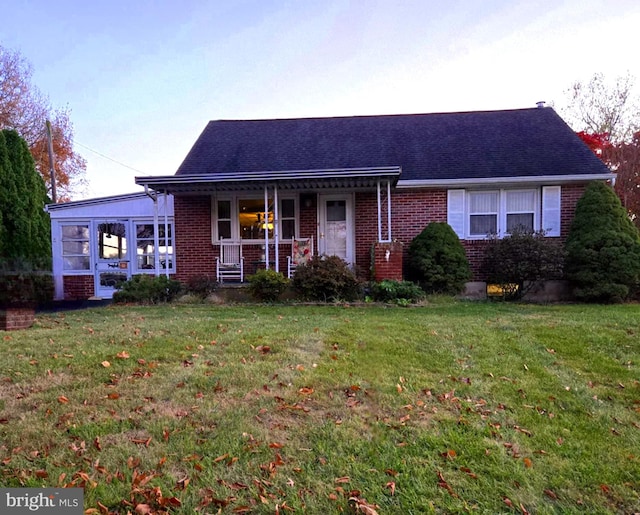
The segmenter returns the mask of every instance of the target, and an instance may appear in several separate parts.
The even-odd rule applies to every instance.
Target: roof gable
[[[401,181],[527,177],[565,175],[596,175],[610,172],[551,108],[456,113],[261,120],[222,120],[209,122],[175,175],[222,175],[244,172],[357,169],[388,167],[401,167]]]

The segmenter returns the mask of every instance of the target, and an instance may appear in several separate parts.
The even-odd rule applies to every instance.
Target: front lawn
[[[363,513],[367,514],[478,513],[640,513],[640,306],[546,306],[439,301],[417,308],[318,306],[211,306],[113,307],[39,315],[32,330],[1,333],[0,406],[0,485],[8,487],[83,486],[87,513]]]

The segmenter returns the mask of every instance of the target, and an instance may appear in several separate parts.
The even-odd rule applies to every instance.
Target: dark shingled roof
[[[440,180],[601,174],[610,172],[551,107],[514,110],[453,113],[261,120],[225,120],[209,122],[175,175],[225,174],[247,172],[350,169],[401,166],[400,180]]]

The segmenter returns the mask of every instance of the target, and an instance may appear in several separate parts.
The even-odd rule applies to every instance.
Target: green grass
[[[391,514],[454,513],[640,513],[640,306],[533,305],[439,301],[415,308],[316,306],[213,306],[116,307],[40,315],[31,330],[0,334],[2,349],[0,384],[0,485],[10,487],[83,486],[87,513],[126,513],[146,503],[154,513],[370,513]]]

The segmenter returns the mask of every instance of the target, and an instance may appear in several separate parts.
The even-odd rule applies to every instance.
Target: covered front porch
[[[320,170],[202,175],[177,175],[161,177],[136,177],[136,183],[142,185],[150,194],[171,193],[175,199],[176,237],[176,277],[182,281],[194,276],[215,274],[215,260],[220,257],[220,244],[230,241],[242,245],[245,278],[263,267],[287,274],[287,257],[291,256],[294,239],[311,238],[315,255],[337,255],[365,274],[372,270],[371,249],[374,244],[392,244],[392,191],[401,173],[399,166],[361,169]],[[386,252],[381,255],[388,263],[390,255]]]

